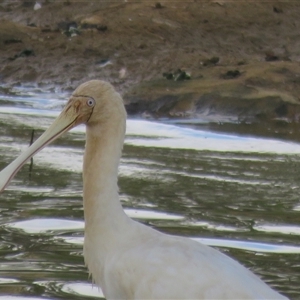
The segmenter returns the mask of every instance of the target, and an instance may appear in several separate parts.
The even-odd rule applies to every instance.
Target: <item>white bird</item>
[[[3,190],[25,162],[41,149],[67,131],[79,124],[86,123],[86,142],[83,166],[83,198],[85,225],[84,250],[85,262],[94,280],[102,289],[106,299],[288,299],[271,288],[258,277],[236,261],[213,248],[187,238],[164,234],[154,229],[130,219],[124,212],[119,199],[117,182],[118,168],[124,140],[126,123],[126,112],[121,97],[108,82],[93,80],[79,86],[72,95],[60,115],[41,137],[0,173],[0,190]]]

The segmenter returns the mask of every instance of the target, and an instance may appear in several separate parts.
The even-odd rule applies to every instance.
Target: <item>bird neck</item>
[[[124,212],[119,199],[117,182],[118,178],[118,168],[124,140],[125,132],[125,121],[108,119],[107,124],[103,123],[97,125],[87,126],[86,141],[86,147],[84,156],[83,173],[83,195],[84,205],[85,227],[85,235],[87,236],[104,238],[105,235],[112,237],[117,234],[110,232],[113,230],[119,233],[128,221],[128,217]]]
[[[105,288],[105,265],[107,260],[114,250],[120,248],[120,243],[126,239],[126,232],[131,232],[131,227],[134,222],[125,213],[122,207],[119,199],[117,182],[118,176],[118,168],[125,136],[126,112],[121,99],[117,94],[110,97],[111,101],[106,103],[106,106],[102,107],[102,113],[101,118],[89,120],[86,131],[86,144],[83,167],[83,199],[85,223],[84,250],[84,256],[85,262],[96,283]]]

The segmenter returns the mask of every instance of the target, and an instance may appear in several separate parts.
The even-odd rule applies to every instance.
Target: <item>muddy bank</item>
[[[205,71],[203,77],[196,79],[191,79],[177,82],[173,80],[164,80],[159,79],[145,82],[133,87],[126,92],[124,97],[128,112],[132,114],[142,113],[146,116],[162,117],[166,116],[173,117],[206,117],[212,120],[216,115],[225,116],[229,119],[237,121],[254,120],[278,119],[295,122],[299,122],[300,114],[299,97],[300,87],[299,82],[300,66],[291,62],[261,62],[256,64],[246,65],[239,67],[238,76],[227,78],[233,72],[237,73],[237,69],[232,70],[227,67],[215,67]]]
[[[59,86],[63,90],[72,90],[80,83],[93,78],[108,80],[123,94],[129,113],[149,115],[156,117],[166,116],[187,117],[221,115],[238,118],[280,118],[297,122],[299,118],[300,29],[300,4],[296,2],[285,3],[276,1],[260,3],[236,3],[228,1],[126,1],[112,2],[80,1],[41,1],[38,8],[35,1],[13,1],[1,0],[0,5],[0,79],[2,84],[10,85],[32,83],[48,88]]]

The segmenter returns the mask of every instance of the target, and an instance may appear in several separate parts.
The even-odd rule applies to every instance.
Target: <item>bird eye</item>
[[[86,104],[90,107],[94,107],[95,103],[95,100],[90,98],[90,99],[87,100]]]

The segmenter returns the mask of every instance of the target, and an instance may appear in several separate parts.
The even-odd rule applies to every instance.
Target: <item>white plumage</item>
[[[254,274],[233,259],[212,248],[189,239],[164,234],[131,219],[125,214],[119,201],[117,181],[119,163],[125,134],[126,114],[122,99],[110,84],[102,81],[93,80],[79,86],[75,91],[61,114],[44,134],[27,150],[0,174],[0,186],[3,190],[23,164],[33,155],[70,128],[82,123],[86,123],[86,145],[83,168],[83,194],[85,225],[84,256],[86,263],[94,281],[101,287],[106,298],[111,299],[288,299],[272,289]]]

